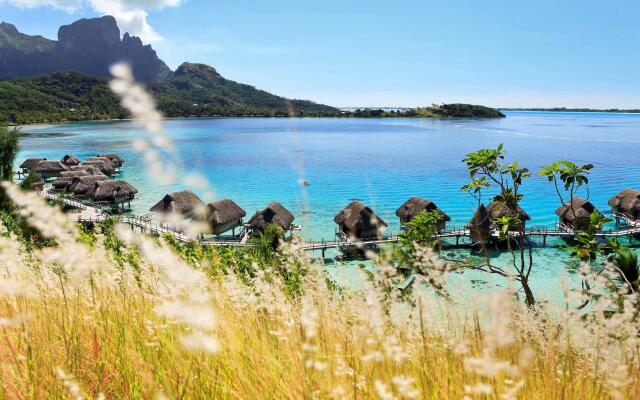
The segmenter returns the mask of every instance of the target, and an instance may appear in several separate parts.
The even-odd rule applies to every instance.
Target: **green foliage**
[[[509,208],[517,211],[519,202],[523,196],[517,192],[525,179],[532,176],[527,168],[520,167],[518,162],[508,163],[503,163],[505,156],[503,144],[501,144],[495,149],[482,149],[476,152],[467,154],[463,161],[466,165],[471,178],[471,182],[463,186],[462,190],[470,194],[479,200],[482,189],[490,187],[490,183],[496,184],[499,188],[499,193],[494,200],[504,201]]]
[[[565,202],[559,188],[559,182],[563,185],[565,191],[568,193],[571,200],[579,189],[584,186],[588,193],[589,174],[594,165],[590,164],[578,165],[572,162],[565,160],[559,160],[548,166],[541,166],[538,175],[547,178],[549,182],[553,182],[558,196],[561,203],[564,204]]]
[[[628,249],[624,249],[615,253],[610,259],[622,279],[625,283],[630,284],[632,290],[637,291],[640,287],[640,265],[637,254],[635,251]]]
[[[515,215],[506,215],[498,218],[494,220],[495,225],[499,228],[500,238],[503,240],[507,239],[510,231],[518,230],[522,223],[522,222],[517,214]]]
[[[38,176],[35,171],[36,170],[32,170],[26,178],[22,180],[19,185],[21,189],[25,190],[26,191],[30,191],[35,189],[35,183]]]
[[[343,116],[349,117],[368,118],[410,117],[419,118],[502,118],[506,116],[499,110],[483,106],[457,103],[451,104],[433,105],[429,107],[414,108],[400,111],[387,111],[380,109],[358,109],[354,111],[343,113]]]
[[[16,128],[9,128],[5,126],[0,126],[0,180],[13,180],[13,163],[18,152],[19,130]]]
[[[413,243],[426,244],[432,246],[439,240],[434,237],[438,230],[438,226],[444,219],[443,215],[437,211],[422,211],[413,218],[405,225],[406,229],[400,236],[399,239],[401,246],[408,248],[413,248]]]
[[[601,248],[596,237],[597,232],[601,230],[606,223],[611,222],[612,221],[598,212],[595,212],[590,215],[590,218],[587,224],[581,227],[574,239],[576,244],[571,246],[567,246],[567,248],[571,253],[571,255],[579,258],[584,261],[594,261],[599,253],[601,252]],[[611,242],[606,246],[604,247],[605,249],[610,246],[615,246],[615,242]]]

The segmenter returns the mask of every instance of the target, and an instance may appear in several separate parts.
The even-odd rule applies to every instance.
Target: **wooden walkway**
[[[45,190],[39,194],[49,199],[60,202],[72,208],[79,209],[79,213],[69,214],[71,220],[80,223],[99,223],[111,218],[115,218],[117,222],[131,226],[155,235],[161,235],[170,234],[177,240],[181,242],[187,242],[195,240],[182,232],[154,223],[147,218],[136,216],[115,216],[103,213],[101,209],[85,204],[73,199]],[[346,238],[332,241],[313,241],[303,242],[302,251],[324,251],[332,249],[342,250],[352,248],[362,249],[384,244],[393,244],[399,242],[399,235],[392,235],[387,237],[355,240]],[[629,236],[640,234],[640,221],[633,221],[620,214],[613,214],[617,219],[622,221],[626,224],[619,229],[605,230],[596,233],[596,237],[605,239]],[[543,228],[534,228],[525,230],[525,237],[542,237],[545,244],[548,237],[555,238],[571,238],[576,236],[576,232],[566,227],[557,227],[553,229]],[[228,239],[195,239],[204,246],[232,246],[237,247],[254,246],[249,240],[249,232],[245,229],[238,238]],[[472,234],[468,228],[454,228],[437,233],[434,238],[455,238],[457,245],[460,238],[468,238]],[[499,237],[499,231],[492,231],[491,236],[495,238]],[[516,232],[511,232],[510,237],[516,237],[520,235]]]

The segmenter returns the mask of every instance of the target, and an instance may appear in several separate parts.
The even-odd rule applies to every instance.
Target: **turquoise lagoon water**
[[[475,208],[474,200],[459,190],[469,176],[461,162],[466,153],[504,143],[508,160],[517,160],[533,170],[558,159],[568,159],[578,163],[591,163],[595,165],[591,178],[591,200],[601,210],[606,211],[608,199],[623,188],[640,186],[640,115],[596,113],[507,112],[507,118],[491,120],[379,119],[187,119],[166,121],[166,129],[173,141],[182,172],[200,174],[208,180],[217,197],[234,199],[250,215],[273,200],[280,201],[294,213],[305,238],[331,240],[335,233],[334,215],[353,199],[359,199],[371,206],[389,225],[389,231],[397,232],[400,228],[394,211],[410,196],[417,195],[433,200],[452,218],[451,225],[462,226],[469,220]],[[139,189],[138,198],[133,205],[134,213],[144,213],[166,193],[181,189],[180,185],[158,186],[147,173],[143,158],[133,149],[132,141],[145,134],[129,122],[100,122],[24,128],[18,163],[27,157],[38,156],[56,159],[68,153],[82,158],[102,152],[116,152],[127,160],[121,177]],[[532,218],[528,225],[553,227],[556,221],[554,213],[559,204],[552,186],[544,178],[533,177],[523,185],[523,206]],[[541,274],[540,288],[557,279],[559,271],[567,270],[568,255],[559,249],[536,249],[537,274]],[[308,180],[309,186],[303,189],[299,183],[300,179]],[[508,262],[503,254],[497,261]]]

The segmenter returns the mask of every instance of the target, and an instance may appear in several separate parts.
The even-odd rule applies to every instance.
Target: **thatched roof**
[[[98,157],[104,157],[110,159],[113,164],[118,167],[122,166],[124,163],[124,159],[121,157],[115,154],[111,153],[108,153],[104,154],[99,154],[95,156]]]
[[[52,183],[53,187],[57,189],[62,189],[70,185],[73,179],[73,178],[83,176],[90,176],[87,172],[83,170],[72,170],[70,171],[66,171],[62,172],[58,178]]]
[[[246,212],[233,201],[229,199],[223,199],[207,205],[207,220],[214,225],[223,225],[240,219],[246,216]]]
[[[269,206],[262,210],[256,212],[249,221],[248,224],[255,229],[265,229],[268,225],[275,224],[279,225],[282,229],[287,230],[290,228],[294,218],[293,214],[278,202],[272,202]]]
[[[476,210],[471,220],[467,223],[467,228],[472,229],[488,231],[491,230],[491,218],[486,208],[483,204],[480,204]]]
[[[150,209],[151,212],[162,213],[175,213],[185,215],[191,214],[198,208],[204,207],[204,203],[196,194],[189,190],[185,190],[165,195],[162,200],[161,200],[152,207]]]
[[[135,188],[125,181],[121,180],[106,180],[100,181],[94,183],[92,188],[85,194],[94,201],[105,202],[114,202],[122,198],[133,198],[138,191]]]
[[[100,169],[101,172],[107,175],[112,175],[115,171],[115,170],[113,166],[110,162],[108,162],[103,159],[93,159],[91,160],[85,160],[82,165],[91,165],[95,166]]]
[[[371,208],[358,201],[353,201],[343,209],[335,216],[334,221],[337,224],[352,232],[355,232],[359,230],[369,230],[372,228],[382,229],[388,226],[386,222],[379,217]]]
[[[572,222],[576,220],[585,220],[590,218],[591,214],[595,212],[599,212],[592,203],[578,196],[574,198],[572,202],[570,201],[566,203],[557,209],[555,213],[559,217],[568,222]],[[571,211],[572,209],[576,212]]]
[[[620,212],[627,213],[637,213],[640,209],[640,191],[632,189],[625,189],[610,199],[608,203],[612,208]]]
[[[103,157],[98,156],[94,157],[89,157],[84,161],[103,161],[114,168],[116,167],[115,163],[109,158],[107,157]]]
[[[72,178],[71,183],[69,186],[68,190],[76,195],[84,195],[92,187],[95,182],[108,180],[107,176],[101,175],[94,175],[90,176],[86,176],[76,177]]]
[[[79,170],[87,172],[90,175],[104,175],[104,174],[97,166],[93,165],[77,165],[79,166],[74,166],[70,168],[71,171],[75,171]]]
[[[39,162],[35,168],[36,173],[43,174],[49,174],[54,173],[58,174],[64,171],[68,171],[69,167],[64,164],[60,161],[54,160],[45,160]]]
[[[420,197],[414,196],[409,199],[401,206],[397,209],[395,214],[399,217],[404,220],[410,220],[421,212],[424,211],[437,211],[444,217],[444,221],[449,221],[452,219],[436,206],[436,204],[429,200]]]
[[[68,166],[76,166],[80,164],[81,162],[78,158],[72,155],[65,155],[61,160],[62,163]]]
[[[41,161],[45,161],[47,159],[45,158],[27,158],[19,167],[20,169],[27,170],[31,170],[35,168]]]
[[[497,201],[493,200],[486,208],[486,210],[490,216],[491,220],[496,219],[506,216],[518,216],[521,221],[527,221],[531,219],[529,215],[518,205],[517,213],[508,206],[505,202],[501,201]]]

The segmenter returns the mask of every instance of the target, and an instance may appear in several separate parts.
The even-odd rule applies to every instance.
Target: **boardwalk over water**
[[[137,216],[128,216],[122,215],[116,216],[105,213],[100,209],[46,190],[40,193],[43,197],[60,202],[69,207],[77,209],[79,213],[69,214],[70,220],[80,223],[100,223],[113,218],[119,223],[128,225],[134,228],[138,228],[142,231],[159,236],[169,234],[179,241],[185,243],[191,241],[197,241],[204,246],[229,246],[238,247],[253,246],[248,240],[249,236],[248,231],[244,230],[239,237],[230,239],[195,239],[188,236],[167,226],[158,225],[150,219]],[[364,248],[385,244],[399,243],[399,235],[392,235],[387,237],[356,240],[346,239],[331,241],[306,241],[302,246],[303,251],[323,251],[333,249]],[[618,214],[613,216],[625,222],[624,226],[618,229],[605,230],[597,232],[595,236],[602,239],[631,236],[640,234],[640,221],[630,220],[623,215]],[[576,232],[570,229],[557,227],[553,229],[541,228],[534,228],[525,230],[525,237],[541,237],[546,245],[547,237],[556,238],[571,238],[576,236]],[[472,234],[468,228],[454,228],[437,233],[434,238],[455,238],[457,243],[460,238],[468,238]],[[499,237],[499,231],[492,231],[491,236],[495,238]],[[510,237],[516,237],[520,234],[516,232],[511,232]]]

